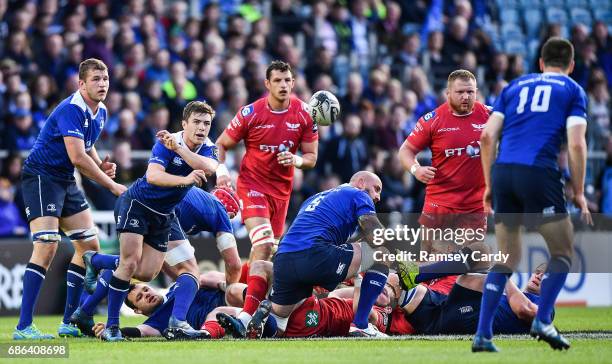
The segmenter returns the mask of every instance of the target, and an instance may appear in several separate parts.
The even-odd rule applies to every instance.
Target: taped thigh
[[[93,227],[88,229],[77,229],[64,232],[73,243],[80,242],[85,242],[93,240],[97,237],[98,231],[97,227]]]
[[[260,245],[269,244],[273,245],[275,242],[273,231],[270,223],[265,223],[254,227],[249,233],[249,237],[253,248]]]

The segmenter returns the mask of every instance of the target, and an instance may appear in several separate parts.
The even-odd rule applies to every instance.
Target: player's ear
[[[567,70],[568,75],[572,73],[574,69],[575,65],[575,61],[572,59],[568,68],[568,72]]]
[[[544,62],[542,58],[539,58],[539,67],[541,72],[544,72]]]
[[[185,129],[187,125],[187,121],[185,120],[181,120],[181,124],[183,129]]]
[[[264,84],[267,90],[271,89],[270,88],[270,81],[269,79],[265,79]]]

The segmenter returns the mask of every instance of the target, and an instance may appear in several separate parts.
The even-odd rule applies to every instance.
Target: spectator
[[[27,109],[20,108],[15,110],[12,116],[12,122],[7,127],[4,137],[4,145],[6,149],[13,150],[26,151],[31,149],[33,147],[38,135],[38,130],[34,124],[33,124],[31,112]]]
[[[8,180],[4,178],[0,178],[0,221],[3,221],[0,225],[0,238],[15,236],[21,236],[26,235],[27,231],[28,231],[27,226],[14,202],[14,188]]]
[[[330,170],[339,175],[341,181],[348,181],[353,174],[358,171],[364,169],[368,161],[368,151],[366,143],[360,136],[361,130],[361,119],[356,114],[347,114],[344,118],[342,135],[331,140],[326,147],[323,161],[327,167],[331,167]]]

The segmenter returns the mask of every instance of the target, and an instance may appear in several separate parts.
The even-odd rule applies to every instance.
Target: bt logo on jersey
[[[460,156],[466,154],[471,158],[475,158],[480,157],[480,141],[474,141],[469,144],[465,147],[445,149],[445,157]]]
[[[277,153],[277,152],[286,151],[294,147],[295,143],[293,141],[289,140],[284,140],[281,144],[277,145],[267,145],[261,144],[259,147],[260,150],[264,152]]]

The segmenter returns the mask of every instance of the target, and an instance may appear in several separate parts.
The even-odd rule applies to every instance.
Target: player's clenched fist
[[[174,151],[178,149],[179,145],[175,137],[170,133],[166,130],[160,130],[156,135],[156,136],[161,143],[168,149]]]
[[[415,178],[421,182],[427,184],[430,180],[434,178],[437,170],[435,167],[427,166],[420,166],[415,170],[414,174]]]
[[[108,176],[113,179],[115,178],[117,165],[116,164],[109,161],[111,156],[107,155],[100,165],[100,169]]]
[[[201,187],[207,180],[206,176],[204,171],[200,170],[193,170],[189,175],[185,177],[187,182],[183,184],[186,185],[195,185],[199,187]]]
[[[287,166],[293,166],[294,164],[294,156],[291,152],[287,151],[284,151],[277,153],[277,160],[280,165]]]

